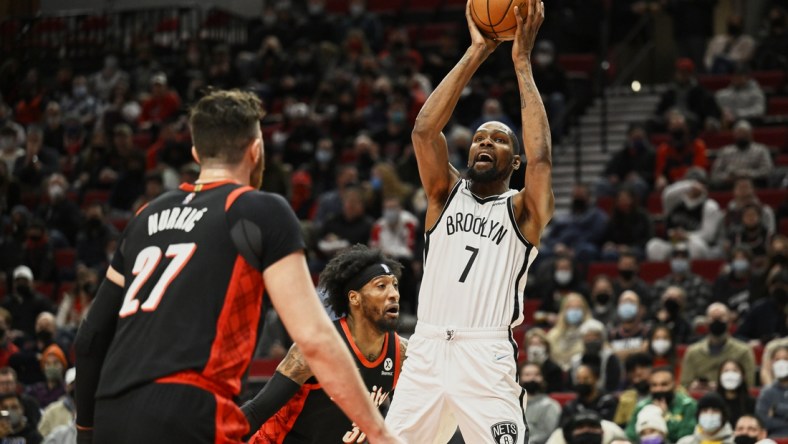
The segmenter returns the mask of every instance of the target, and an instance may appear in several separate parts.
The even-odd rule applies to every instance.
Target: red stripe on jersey
[[[225,388],[206,378],[201,374],[192,370],[186,370],[167,376],[156,379],[155,382],[161,384],[181,384],[194,386],[206,391],[228,398],[232,396],[232,393],[227,392]]]
[[[386,357],[388,345],[389,336],[388,332],[385,336],[384,342],[381,354],[379,356],[374,362],[370,362],[363,354],[357,346],[352,336],[345,317],[340,319],[340,324],[344,332],[353,351],[361,363],[363,365],[368,368],[374,368],[380,365]]]
[[[227,179],[225,180],[220,180],[212,182],[206,183],[195,184],[187,183],[182,183],[179,187],[180,190],[188,192],[203,191],[212,189],[226,184],[235,183],[237,184],[238,182],[231,180]]]
[[[256,432],[249,441],[249,444],[281,444],[292,429],[296,421],[303,410],[307,399],[311,391],[316,390],[321,390],[321,386],[318,382],[317,384],[304,384],[298,392],[273,416]]]
[[[225,211],[229,210],[235,201],[241,194],[254,190],[251,186],[244,186],[234,190],[228,195],[226,200]]]
[[[240,379],[248,366],[252,355],[256,339],[261,309],[264,284],[261,273],[255,269],[239,255],[235,263],[220,315],[216,327],[216,334],[207,363],[202,372],[203,376],[222,386],[236,397],[240,392]]]
[[[249,432],[249,424],[240,408],[231,400],[215,395],[216,405],[215,428],[215,444],[225,444],[230,443],[235,444],[241,442],[243,437]]]
[[[139,215],[149,204],[149,202],[144,204],[136,211],[135,216]]]
[[[395,349],[394,378],[392,386],[393,391],[396,387],[400,371],[401,363],[401,357],[400,340],[399,336],[395,333],[393,333],[395,340]]]

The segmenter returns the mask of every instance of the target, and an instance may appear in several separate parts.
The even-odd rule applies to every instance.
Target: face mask
[[[774,376],[778,379],[783,379],[788,377],[788,360],[781,360],[775,361],[772,365]]]
[[[5,149],[10,148],[15,146],[15,140],[14,138],[6,137],[2,137],[4,138],[0,138],[0,149]]]
[[[660,434],[656,434],[652,435],[640,436],[640,444],[662,444],[663,442],[663,438]]]
[[[631,147],[636,151],[640,151],[644,150],[646,146],[645,142],[641,139],[633,139],[631,143]]]
[[[392,225],[396,224],[399,220],[399,210],[393,209],[387,209],[383,211],[383,217],[386,221],[388,223]]]
[[[316,159],[319,163],[323,164],[327,163],[331,161],[333,157],[333,153],[329,151],[323,150],[318,150],[316,153]]]
[[[772,256],[772,261],[774,264],[787,265],[788,265],[788,254],[782,253],[775,253],[773,257]]]
[[[571,202],[571,207],[573,212],[577,213],[581,213],[585,212],[588,207],[588,203],[585,199],[579,198],[574,198]]]
[[[391,117],[390,118],[391,122],[398,125],[403,124],[405,120],[405,116],[404,112],[400,111],[396,111],[391,113]]]
[[[62,186],[58,184],[54,184],[54,185],[49,186],[48,191],[49,197],[52,199],[57,199],[62,196],[63,196],[65,190]]]
[[[729,35],[734,36],[734,37],[739,36],[742,32],[742,27],[738,25],[728,24],[727,28]]]
[[[575,388],[577,393],[581,397],[585,397],[589,396],[592,392],[593,388],[591,384],[587,384],[583,383],[585,384],[576,384]]]
[[[709,326],[709,332],[714,336],[723,336],[727,331],[727,324],[720,320],[713,320]]]
[[[649,385],[648,381],[644,380],[633,385],[635,389],[639,395],[644,395],[648,394],[649,390]]]
[[[651,346],[654,352],[658,355],[664,355],[670,350],[671,346],[671,341],[666,339],[653,339]]]
[[[685,133],[684,129],[676,129],[671,131],[671,136],[673,140],[674,146],[675,144],[677,148],[683,148],[684,145]]]
[[[528,362],[539,364],[541,364],[547,359],[547,355],[546,348],[543,346],[536,345],[528,347],[527,352],[527,356]]]
[[[44,373],[46,380],[52,382],[61,381],[63,378],[63,373],[60,367],[56,366],[48,366],[44,368]]]
[[[566,322],[573,326],[578,324],[582,321],[583,317],[583,310],[576,308],[571,308],[566,311],[565,316]]]
[[[59,125],[60,123],[60,118],[58,117],[47,117],[46,119],[47,125],[51,127],[55,127]]]
[[[664,304],[666,310],[672,317],[678,314],[678,313],[680,309],[680,305],[677,300],[670,298],[672,299],[667,299]]]
[[[556,270],[554,274],[555,281],[560,285],[566,285],[571,281],[572,277],[572,272],[567,270]]]
[[[15,411],[10,409],[8,419],[12,430],[18,430],[24,427],[26,420],[25,416]]]
[[[672,272],[678,274],[683,274],[689,271],[690,267],[688,260],[683,258],[675,258],[670,260],[670,264]]]
[[[591,341],[584,343],[585,354],[597,355],[601,352],[603,345],[602,341],[598,340],[594,340],[596,341]]]
[[[45,344],[49,344],[53,342],[53,336],[52,332],[46,330],[42,331],[36,332],[36,337],[38,341],[40,341]]]
[[[541,385],[539,382],[535,381],[528,381],[526,382],[521,382],[521,386],[526,390],[529,395],[533,395],[539,393],[541,390]]]
[[[626,302],[619,305],[617,309],[617,313],[620,318],[625,321],[632,320],[637,314],[638,308],[636,304],[630,302]]]
[[[742,380],[742,376],[739,372],[735,371],[724,371],[720,376],[720,382],[723,388],[727,390],[734,390],[738,388],[741,384]]]
[[[537,53],[534,58],[535,61],[537,65],[544,66],[549,65],[553,60],[553,56],[549,54],[545,53]]]
[[[364,13],[364,6],[360,4],[353,4],[349,6],[349,11],[352,16],[356,17]]]
[[[609,293],[603,292],[602,293],[598,293],[596,296],[596,300],[597,304],[602,305],[606,305],[610,300],[611,296]]]
[[[635,275],[635,271],[630,269],[619,269],[618,272],[621,278],[628,281],[632,279]]]
[[[749,139],[736,139],[735,143],[737,147],[741,150],[745,150],[749,147],[750,143]]]
[[[81,98],[87,95],[87,87],[85,86],[75,86],[73,89],[73,93],[74,97],[79,98]]]
[[[740,435],[734,437],[734,443],[737,444],[754,444],[759,440],[755,437],[752,437],[747,435]]]
[[[739,274],[747,272],[749,269],[750,264],[749,263],[746,259],[737,259],[732,262],[731,266],[734,273],[739,273]]]
[[[572,436],[568,443],[572,444],[602,444],[602,434],[598,433],[590,432],[585,432]]]
[[[721,414],[717,413],[703,413],[699,415],[698,423],[704,431],[710,432],[718,430],[722,426],[722,421]]]
[[[668,406],[670,406],[674,397],[674,392],[672,391],[665,391],[663,392],[653,392],[651,393],[651,397],[655,400],[664,400]]]

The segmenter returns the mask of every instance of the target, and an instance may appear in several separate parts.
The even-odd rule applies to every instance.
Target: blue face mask
[[[749,262],[745,259],[734,259],[736,260],[732,261],[731,266],[732,270],[736,273],[743,273],[748,271],[750,266]]]
[[[705,432],[713,432],[719,430],[722,425],[721,413],[703,413],[699,415],[698,423]]]
[[[577,325],[581,322],[583,317],[583,313],[582,309],[575,308],[571,308],[566,311],[565,316],[566,322],[572,325]]]
[[[634,318],[637,314],[638,308],[636,304],[630,302],[626,302],[619,305],[617,309],[618,316],[623,320],[630,320]]]
[[[690,265],[688,260],[684,258],[675,258],[670,261],[670,266],[673,273],[682,274],[688,272],[690,268]]]

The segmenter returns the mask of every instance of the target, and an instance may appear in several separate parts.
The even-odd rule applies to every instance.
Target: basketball
[[[472,0],[470,5],[471,15],[476,25],[481,32],[490,38],[498,40],[513,40],[516,32],[517,25],[514,7],[517,6],[522,10],[525,6],[525,0]]]

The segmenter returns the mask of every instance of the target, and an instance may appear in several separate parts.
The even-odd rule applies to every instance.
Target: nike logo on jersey
[[[203,216],[207,209],[205,208],[199,210],[191,207],[174,207],[148,216],[148,232],[149,236],[165,230],[176,229],[182,230],[188,232],[192,231],[195,225]]]
[[[447,234],[452,235],[457,232],[464,232],[476,234],[483,238],[487,238],[499,245],[508,232],[502,223],[494,221],[490,221],[485,217],[479,217],[470,213],[455,213],[457,214],[447,216],[446,220]]]
[[[504,355],[495,356],[495,360],[498,361],[500,360],[508,357],[512,355],[509,354],[502,354]]]

